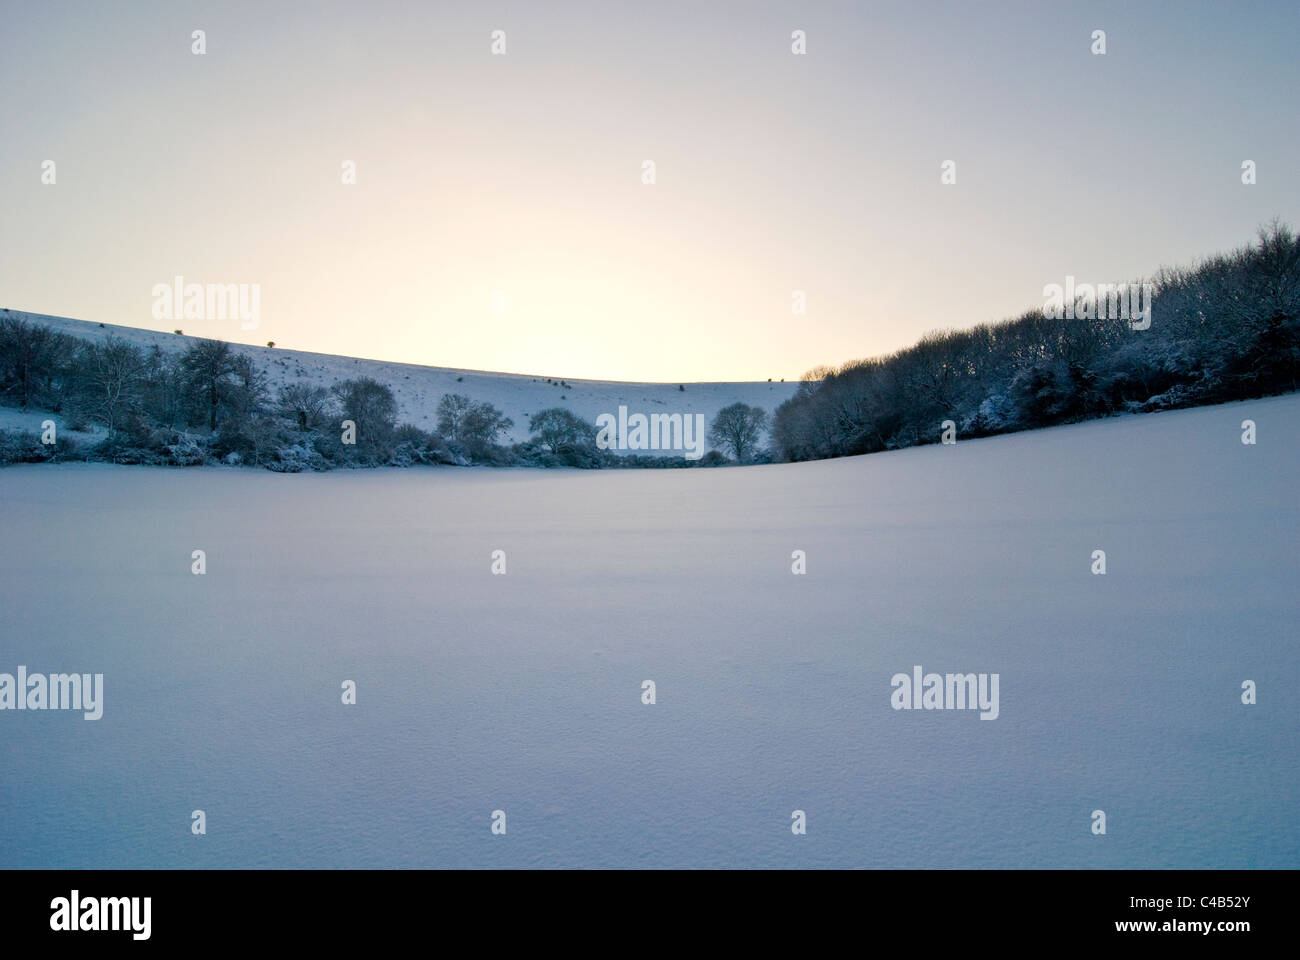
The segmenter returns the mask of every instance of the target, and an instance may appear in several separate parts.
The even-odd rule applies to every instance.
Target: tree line
[[[439,399],[433,432],[398,420],[399,406],[391,388],[369,377],[342,380],[329,387],[303,379],[287,384],[274,393],[250,356],[223,341],[200,340],[182,352],[166,352],[156,345],[145,351],[111,334],[102,343],[79,339],[17,315],[0,315],[0,403],[59,414],[65,428],[80,432],[96,424],[104,438],[90,443],[63,436],[50,443],[31,433],[0,432],[0,463],[60,459],[86,459],[125,463],[188,465],[215,462],[264,466],[277,471],[325,470],[333,467],[425,464],[602,467],[676,467],[697,465],[678,456],[619,455],[596,447],[596,427],[563,407],[548,408],[529,417],[530,440],[509,445],[503,441],[515,424],[492,404],[449,392]],[[737,403],[718,414],[709,439],[743,463],[762,458],[758,440],[767,423],[763,410]],[[715,450],[697,464],[716,467],[727,459]]]
[[[916,344],[890,355],[816,369],[804,375],[795,396],[778,407],[772,422],[772,457],[787,461],[832,458],[939,441],[943,422],[950,420],[961,436],[985,436],[1130,412],[1154,411],[1290,392],[1300,387],[1300,238],[1276,221],[1260,230],[1254,243],[1185,268],[1163,268],[1152,279],[1151,324],[1136,330],[1126,318],[1052,319],[1038,308],[1006,322],[928,333]]]

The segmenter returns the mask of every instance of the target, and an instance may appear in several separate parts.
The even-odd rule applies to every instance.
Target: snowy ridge
[[[283,386],[301,380],[327,387],[341,380],[365,376],[391,387],[399,405],[398,420],[432,432],[436,427],[436,406],[444,393],[460,393],[477,402],[490,402],[515,422],[506,439],[514,443],[528,439],[528,417],[550,407],[566,407],[592,424],[600,413],[617,414],[619,405],[627,405],[629,412],[703,414],[707,425],[722,407],[739,402],[763,408],[771,416],[778,405],[793,395],[799,384],[792,382],[645,383],[573,379],[437,367],[232,343],[232,349],[250,356],[266,377],[273,398]],[[9,316],[20,316],[83,340],[100,341],[112,334],[146,351],[156,346],[168,352],[182,352],[203,338],[12,310]],[[37,428],[41,417],[11,411],[0,426]]]

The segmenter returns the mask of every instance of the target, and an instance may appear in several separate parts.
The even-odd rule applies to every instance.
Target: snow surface
[[[399,420],[432,432],[437,426],[437,404],[445,393],[460,393],[476,402],[491,402],[515,422],[506,439],[513,443],[529,439],[528,417],[550,407],[566,407],[592,424],[601,413],[618,414],[619,404],[628,405],[628,413],[704,414],[706,427],[722,408],[738,401],[763,408],[770,417],[781,403],[793,396],[799,384],[792,382],[640,383],[572,379],[559,376],[499,373],[424,366],[284,349],[232,344],[234,350],[249,355],[266,378],[273,398],[283,386],[300,380],[326,387],[346,379],[367,376],[391,387],[399,404]],[[201,338],[52,316],[12,311],[9,315],[40,323],[83,340],[101,341],[111,334],[148,352],[155,345],[168,352],[183,352]],[[35,431],[48,413],[32,413],[17,426]],[[63,430],[62,418],[53,417]],[[634,451],[652,455],[657,451]]]
[[[0,470],[0,670],[104,672],[105,713],[0,712],[0,867],[459,866],[1300,867],[1298,725],[1300,397],[1288,396],[815,463],[688,471],[371,470],[305,474],[84,464],[26,465]],[[891,677],[917,664],[927,671],[1000,673],[1000,715],[890,709]],[[1240,443],[1241,420],[1258,422],[1258,445]],[[492,550],[507,551],[507,575],[489,574]],[[807,576],[790,574],[792,550],[807,551]],[[1090,574],[1092,550],[1108,552],[1107,575]],[[193,549],[207,551],[207,575],[190,575]],[[1259,684],[1258,705],[1239,702],[1244,679]],[[340,704],[340,683],[356,680],[358,704]],[[808,835],[791,834],[792,810],[807,811]],[[1107,812],[1108,835],[1091,835],[1092,810]],[[207,813],[207,836],[190,835],[194,809]],[[489,831],[495,809],[507,811],[507,835]],[[657,682],[658,703],[641,704],[644,679]]]

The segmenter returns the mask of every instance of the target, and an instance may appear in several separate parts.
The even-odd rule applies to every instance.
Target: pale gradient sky
[[[795,378],[812,366],[892,351],[931,329],[1003,319],[1041,304],[1044,283],[1120,281],[1241,244],[1275,214],[1300,228],[1299,3],[1269,3],[440,3],[73,3],[0,1],[0,306],[246,342],[436,365],[590,378],[664,381]],[[262,326],[248,333],[235,321],[155,322],[151,288],[178,275],[199,283],[260,283]],[[1107,30],[1107,56],[1090,55],[1090,32]],[[508,55],[490,55],[491,30],[507,31]],[[791,316],[793,289],[807,290],[808,316]],[[807,31],[808,55],[790,54],[791,30]],[[1258,163],[1258,185],[1240,184],[1242,160]],[[207,55],[191,55],[191,30],[207,31]],[[940,185],[940,163],[957,161],[957,185]],[[356,161],[358,185],[340,184],[342,161]],[[657,163],[658,184],[641,185],[641,162]],[[57,162],[57,185],[41,184],[41,162]],[[492,291],[505,291],[506,314],[492,313]]]

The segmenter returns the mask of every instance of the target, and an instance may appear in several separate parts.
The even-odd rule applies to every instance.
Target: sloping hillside
[[[238,345],[234,348],[249,355],[267,377],[273,393],[281,386],[300,380],[327,386],[344,379],[367,376],[391,387],[400,406],[399,420],[432,431],[436,426],[436,407],[443,393],[461,393],[478,402],[489,401],[515,422],[509,440],[527,440],[529,416],[549,407],[567,407],[590,423],[603,413],[617,414],[619,405],[627,405],[628,412],[702,414],[709,424],[719,409],[738,401],[765,409],[770,414],[798,388],[796,383],[732,382],[669,384],[564,379],[547,375],[526,375],[464,370],[347,357],[277,348]],[[82,339],[102,339],[112,334],[146,350],[156,345],[167,351],[183,351],[197,338],[148,330],[14,311],[18,315]],[[0,426],[36,428],[44,415],[39,412],[22,415],[0,408]]]

